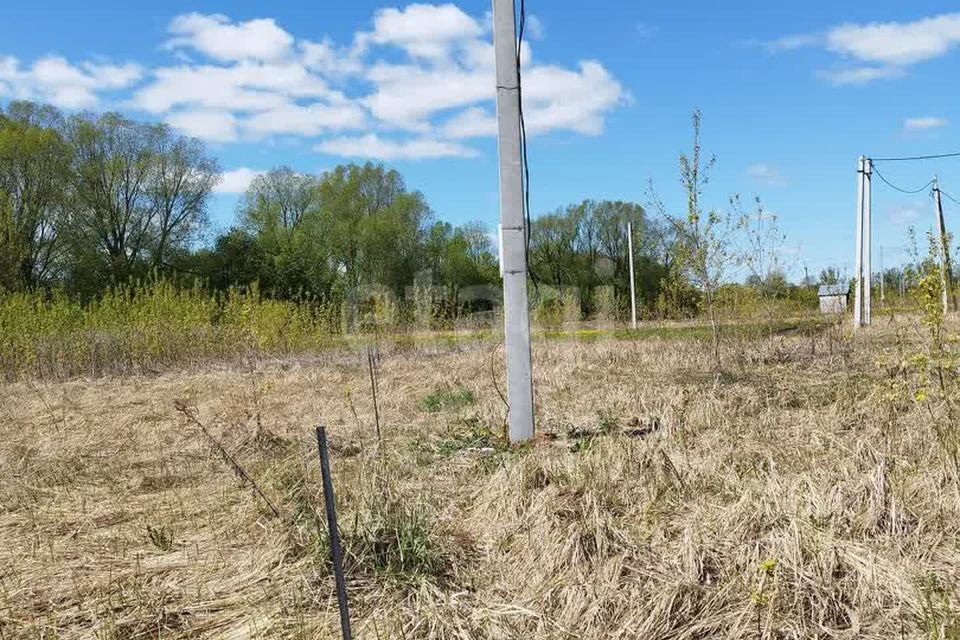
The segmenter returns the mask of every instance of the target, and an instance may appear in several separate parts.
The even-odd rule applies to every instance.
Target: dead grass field
[[[0,385],[0,638],[335,638],[339,635],[312,427],[323,422],[329,430],[356,638],[460,639],[960,638],[960,474],[944,434],[955,430],[943,402],[916,401],[902,351],[923,349],[912,320],[882,320],[861,336],[836,331],[731,339],[725,347],[726,373],[713,375],[708,345],[696,339],[658,338],[541,341],[534,347],[540,437],[534,445],[511,450],[497,438],[505,411],[492,377],[502,371],[502,356],[493,343],[381,348],[380,401],[383,441],[376,444],[365,354],[337,350],[309,359],[250,363],[151,376]],[[234,475],[199,429],[174,408],[183,401],[261,485],[280,517]]]

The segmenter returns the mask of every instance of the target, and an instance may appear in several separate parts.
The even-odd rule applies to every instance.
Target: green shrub
[[[475,396],[469,389],[461,388],[450,388],[444,387],[438,389],[424,397],[421,402],[422,407],[429,412],[438,412],[449,409],[458,409],[475,403]]]
[[[181,289],[162,279],[113,288],[87,305],[60,292],[32,292],[0,293],[0,371],[7,380],[30,377],[55,378],[146,370],[255,354],[277,355],[309,350],[325,345],[339,329],[331,319],[337,315],[330,305],[308,301],[283,301],[263,297],[255,286],[248,290],[233,288],[222,294],[214,294],[197,285]]]

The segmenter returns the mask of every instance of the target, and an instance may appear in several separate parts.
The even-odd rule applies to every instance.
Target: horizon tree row
[[[400,172],[375,163],[340,165],[318,176],[279,166],[255,178],[239,201],[233,226],[212,238],[209,211],[222,176],[220,166],[202,141],[178,134],[165,124],[138,122],[115,113],[66,115],[50,106],[15,100],[0,110],[0,290],[61,290],[82,300],[93,300],[110,288],[160,277],[184,287],[198,283],[215,291],[256,286],[265,296],[359,303],[358,296],[375,286],[402,299],[410,286],[430,287],[437,305],[453,313],[478,308],[459,292],[500,283],[496,250],[490,229],[478,221],[455,226],[438,218],[421,192],[408,188]],[[693,315],[717,295],[719,285],[730,284],[737,269],[720,269],[722,263],[742,262],[753,278],[753,288],[781,296],[793,287],[771,257],[776,251],[774,233],[752,234],[738,223],[729,226],[730,234],[745,232],[752,250],[742,253],[734,240],[718,235],[718,221],[746,219],[733,198],[731,213],[702,212],[696,198],[686,215],[673,215],[654,197],[655,216],[634,202],[585,199],[532,220],[528,250],[531,276],[537,285],[576,290],[583,314],[594,311],[596,291],[613,292],[614,306],[625,307],[629,290],[627,223],[633,227],[636,282],[640,307],[660,315]],[[689,183],[697,157],[681,159],[681,176]],[[769,225],[768,218],[758,203],[756,225]],[[694,180],[687,190],[699,194],[700,184]]]

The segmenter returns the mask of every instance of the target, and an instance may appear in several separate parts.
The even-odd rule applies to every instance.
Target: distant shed
[[[820,285],[818,292],[821,314],[841,314],[846,312],[848,299],[849,286],[846,284],[835,284],[831,285]]]

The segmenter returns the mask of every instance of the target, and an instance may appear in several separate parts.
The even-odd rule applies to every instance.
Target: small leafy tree
[[[715,164],[715,157],[703,162],[701,140],[701,112],[695,111],[692,118],[694,133],[691,155],[681,154],[679,162],[681,183],[687,196],[686,216],[666,216],[677,237],[676,258],[681,270],[702,295],[702,300],[711,328],[714,365],[718,371],[721,367],[721,339],[717,305],[717,294],[721,286],[731,276],[731,269],[739,259],[737,240],[743,223],[730,212],[722,212],[715,209],[705,210],[701,201],[704,188],[709,183],[709,172]]]
[[[788,287],[783,260],[783,253],[786,237],[779,228],[777,215],[767,210],[759,198],[755,198],[754,212],[746,213],[738,195],[731,198],[731,204],[739,219],[739,223],[745,231],[746,245],[741,259],[749,274],[748,281],[755,289],[759,297],[766,323],[772,327],[777,298],[784,295]]]
[[[840,273],[838,268],[830,266],[821,271],[819,279],[820,284],[825,285],[835,285],[840,283]]]

